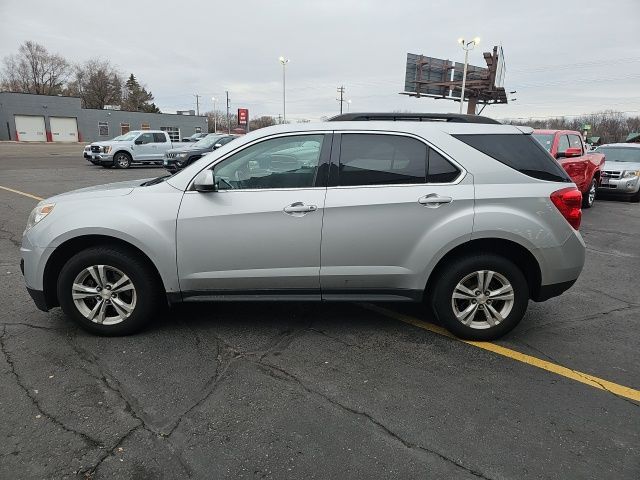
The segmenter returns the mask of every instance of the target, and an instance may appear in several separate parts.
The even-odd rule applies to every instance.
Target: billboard
[[[424,85],[420,82],[445,82],[451,80],[451,76],[452,62],[446,60],[409,53],[407,55],[404,92],[419,92],[424,95],[428,96],[447,97],[450,93],[450,88],[443,86],[432,86]]]
[[[237,112],[238,121],[238,125],[241,126],[246,126],[248,125],[249,113],[248,109],[244,108],[239,108]]]

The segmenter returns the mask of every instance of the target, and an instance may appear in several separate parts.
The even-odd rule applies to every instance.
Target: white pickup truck
[[[106,168],[129,168],[133,163],[146,164],[155,164],[162,165],[165,152],[173,147],[170,137],[166,132],[158,130],[146,130],[142,131],[132,131],[107,141],[95,142],[86,147],[83,154],[85,158],[96,165],[100,165]]]

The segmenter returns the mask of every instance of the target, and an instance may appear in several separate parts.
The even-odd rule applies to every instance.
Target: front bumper
[[[109,154],[100,154],[92,153],[91,156],[91,161],[96,164],[99,165],[104,166],[113,165],[114,163],[113,155]]]
[[[43,311],[48,311],[49,308],[43,288],[41,275],[39,273],[40,261],[45,250],[40,248],[35,247],[28,241],[27,237],[24,237],[21,252],[20,268],[25,280],[26,288],[33,301],[37,308]]]
[[[184,168],[184,164],[185,163],[182,163],[187,161],[187,159],[181,160],[183,159],[177,160],[179,159],[169,159],[165,158],[163,161],[163,167],[168,171],[171,173],[175,173],[183,168]]]
[[[619,179],[608,177],[603,177],[597,192],[607,193],[630,194],[636,194],[640,188],[640,177],[625,178],[619,178]]]

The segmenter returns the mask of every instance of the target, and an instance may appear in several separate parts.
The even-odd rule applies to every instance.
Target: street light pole
[[[479,43],[480,39],[479,37],[475,37],[472,41],[467,42],[462,38],[458,39],[458,43],[460,43],[462,47],[465,52],[465,59],[464,63],[462,84],[461,91],[460,108],[459,113],[462,114],[463,113],[464,99],[466,80],[468,65],[468,53]]]
[[[212,97],[213,107],[214,125],[214,133],[217,133],[217,123],[216,104],[216,98],[214,97]]]
[[[285,58],[281,55],[279,58],[280,63],[282,64],[283,72],[282,71],[283,79],[283,123],[286,123],[286,65],[290,60]]]

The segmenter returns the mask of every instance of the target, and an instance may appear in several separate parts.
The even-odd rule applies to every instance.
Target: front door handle
[[[447,204],[452,202],[453,198],[446,196],[441,196],[437,194],[428,194],[418,199],[418,203],[427,207],[433,208],[437,208],[443,204]]]
[[[296,202],[284,207],[283,211],[288,214],[300,216],[310,212],[317,211],[317,205],[306,205],[302,202]]]

